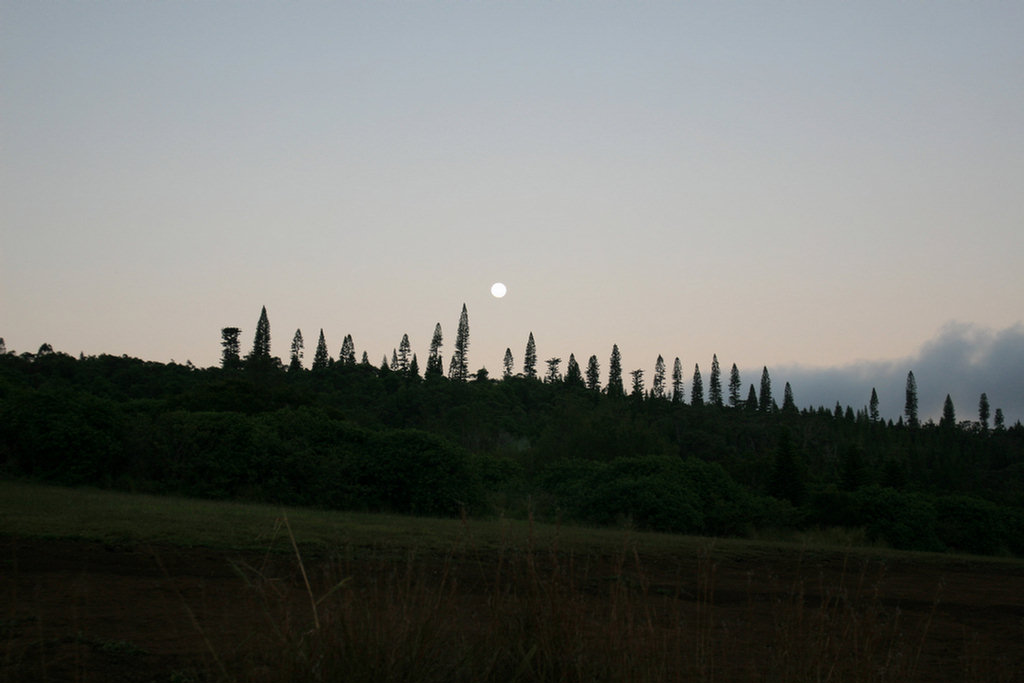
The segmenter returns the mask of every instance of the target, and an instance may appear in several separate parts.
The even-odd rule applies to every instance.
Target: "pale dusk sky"
[[[736,362],[747,386],[768,366],[778,395],[791,379],[798,405],[864,404],[877,384],[885,416],[900,414],[905,372],[915,370],[923,415],[936,413],[949,392],[962,419],[973,418],[981,390],[1013,421],[1024,416],[1024,4],[1005,2],[514,2],[48,2],[0,0],[0,332],[9,351],[34,352],[44,341],[60,351],[217,365],[221,327],[239,326],[248,347],[262,305],[269,310],[274,354],[285,358],[296,328],[306,337],[307,366],[321,327],[335,358],[347,333],[376,365],[408,333],[422,366],[435,322],[444,328],[446,368],[463,302],[470,316],[470,366],[499,374],[506,346],[520,367],[528,333],[534,332],[539,359],[598,356],[604,373],[613,342],[622,351],[624,371],[643,367],[649,382],[658,353],[706,376],[715,353],[726,372]],[[495,280],[509,286],[503,300],[488,293]]]

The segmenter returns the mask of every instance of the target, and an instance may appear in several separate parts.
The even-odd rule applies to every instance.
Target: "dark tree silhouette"
[[[353,339],[350,334],[345,334],[339,356],[339,361],[342,365],[349,366],[353,366],[356,364],[355,351]]]
[[[1004,418],[1004,414],[1001,408],[996,408],[994,415],[993,422],[993,427],[995,431],[1000,432],[1005,430]]]
[[[506,348],[506,349],[503,361],[503,378],[506,379],[513,377],[513,370],[514,360],[510,348]]]
[[[918,402],[916,381],[913,371],[909,371],[906,382],[904,415],[907,417],[907,426],[911,428],[915,428],[919,427],[918,414]]]
[[[241,331],[238,327],[226,327],[221,330],[222,342],[222,355],[221,364],[223,369],[234,369],[240,367],[241,363],[240,352],[240,344],[239,339]]]
[[[679,357],[675,357],[673,366],[672,377],[672,402],[677,403],[683,403],[685,398],[684,391],[684,385],[682,365]]]
[[[609,373],[607,385],[607,395],[619,397],[624,396],[624,391],[622,379],[621,356],[617,344],[613,344],[613,348],[611,354],[609,364]]]
[[[792,445],[792,440],[788,430],[784,430],[779,437],[774,461],[770,476],[768,494],[781,500],[787,500],[796,505],[800,505],[804,498],[806,491],[806,487],[803,470],[798,461]]]
[[[721,380],[721,374],[719,362],[715,353],[713,357],[709,382],[709,388],[708,399],[710,404],[719,407],[723,406],[723,398]]]
[[[980,425],[983,432],[987,432],[989,427],[990,408],[988,398],[986,393],[981,393],[979,401],[979,407],[978,412]]]
[[[524,354],[523,373],[525,377],[533,379],[537,377],[536,368],[537,357],[536,354],[536,347],[532,330],[529,335]]]
[[[571,352],[567,365],[566,373],[563,381],[567,386],[578,387],[584,387],[584,382],[580,367],[573,354]]]
[[[469,375],[468,368],[469,333],[468,314],[466,306],[464,302],[460,317],[456,335],[455,348],[452,361],[449,368],[449,378],[458,381],[466,381]]]
[[[430,378],[443,377],[443,362],[440,349],[443,343],[442,330],[439,321],[435,326],[429,349],[428,359],[425,371],[425,378]]]
[[[771,382],[767,368],[764,366],[761,378],[761,388],[759,398],[759,410],[766,413],[771,411],[773,406],[773,402],[771,386]]]
[[[414,352],[410,361],[407,373],[410,378],[420,380],[419,364],[415,353]]]
[[[730,371],[729,392],[729,404],[733,407],[739,407],[741,399],[740,395],[741,389],[741,383],[740,374],[738,370],[737,365],[733,363]]]
[[[695,364],[691,388],[691,405],[696,406],[702,406],[704,403],[704,397],[703,380],[699,368],[699,364]]]
[[[262,306],[260,317],[257,324],[252,351],[249,357],[250,364],[256,367],[265,366],[269,364],[271,360],[271,347],[270,326],[266,308]]]
[[[561,378],[559,367],[562,358],[556,357],[546,360],[547,372],[545,376],[544,381],[548,383],[560,382]]]
[[[793,414],[798,412],[795,402],[792,389],[790,383],[787,381],[784,388],[784,397],[782,411],[788,414]]]
[[[409,370],[409,364],[411,352],[411,348],[408,334],[403,334],[398,350],[397,359],[398,370],[403,374],[407,374]]]
[[[289,370],[292,372],[302,370],[302,361],[304,348],[304,344],[301,329],[297,329],[292,341],[291,348]]]
[[[753,384],[751,384],[749,390],[747,398],[745,402],[745,408],[749,410],[754,411],[758,409],[758,398],[756,390]]]
[[[600,368],[598,359],[596,355],[591,355],[588,361],[586,376],[586,385],[588,389],[595,392],[601,390],[600,379]]]
[[[323,329],[320,332],[311,370],[318,372],[325,370],[330,366],[330,359],[324,334]]]
[[[661,399],[665,397],[665,390],[666,368],[664,358],[659,354],[656,361],[654,376],[652,382],[651,396],[657,399]]]
[[[954,404],[949,394],[947,394],[945,398],[942,417],[940,419],[940,427],[948,428],[951,429],[956,427],[956,421]]]
[[[644,371],[641,369],[636,369],[630,372],[632,379],[631,399],[632,398],[639,401],[642,401],[644,397]]]
[[[869,404],[869,417],[872,422],[879,422],[879,400],[875,389],[873,386]]]

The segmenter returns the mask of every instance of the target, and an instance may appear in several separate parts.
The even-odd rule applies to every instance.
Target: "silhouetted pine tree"
[[[940,427],[949,428],[955,428],[956,424],[955,409],[950,395],[948,393],[944,402],[943,413],[940,419]]]
[[[879,422],[879,400],[875,389],[873,386],[869,404],[869,417],[872,422]]]
[[[429,379],[434,378],[443,377],[443,362],[440,350],[443,342],[442,331],[439,321],[435,326],[429,349],[428,359],[425,371],[425,378]]]
[[[409,363],[411,351],[410,342],[407,334],[403,334],[398,350],[397,359],[398,370],[404,374],[407,374],[409,370]]]
[[[663,357],[659,354],[656,361],[654,376],[652,382],[652,387],[651,394],[652,398],[661,399],[665,397],[665,385],[666,367]]]
[[[789,382],[786,382],[784,389],[784,397],[782,411],[788,414],[794,414],[798,412],[795,402],[791,386]]]
[[[302,363],[304,344],[301,329],[297,329],[292,341],[290,357],[289,371],[298,371],[302,369]]]
[[[987,432],[989,425],[988,423],[990,414],[990,408],[988,398],[986,393],[981,393],[979,401],[979,422],[983,432]]]
[[[723,399],[721,381],[721,374],[719,362],[716,354],[713,354],[713,358],[709,382],[709,391],[708,398],[710,403],[715,406],[720,407],[723,405]]]
[[[241,330],[236,327],[226,327],[221,330],[222,339],[221,343],[222,347],[222,355],[221,364],[223,369],[235,369],[241,366],[240,349],[240,343],[239,338]]]
[[[609,373],[607,385],[607,395],[619,397],[624,396],[624,390],[622,380],[621,357],[617,344],[613,344],[613,348],[610,356]]]
[[[564,382],[567,386],[578,387],[584,387],[584,382],[580,367],[573,354],[571,353],[568,361],[566,375],[565,373]]]
[[[995,431],[1000,432],[1004,431],[1005,428],[1003,412],[1001,408],[996,408],[994,415],[993,421],[993,427]]]
[[[356,364],[355,351],[353,339],[350,334],[346,334],[339,354],[339,363],[346,366],[353,366]]]
[[[507,379],[513,376],[513,370],[514,360],[510,348],[506,348],[506,350],[503,361],[503,378]]]
[[[537,357],[536,354],[536,347],[532,330],[529,335],[524,354],[523,371],[523,375],[528,378],[534,379],[537,377],[536,368]]]
[[[733,363],[730,371],[729,392],[729,404],[733,407],[739,407],[740,405],[741,380],[737,365]]]
[[[365,350],[362,354],[360,363],[365,366],[371,365],[368,356],[368,354]]]
[[[641,369],[636,369],[630,372],[632,379],[632,387],[630,396],[635,400],[642,401],[644,397],[644,371]]]
[[[415,353],[413,353],[412,357],[409,364],[407,373],[410,378],[415,379],[420,379],[420,375],[418,361]]]
[[[449,370],[449,378],[457,381],[466,381],[468,378],[468,361],[469,333],[468,314],[465,302],[463,305],[456,336],[455,346],[455,350]]]
[[[589,359],[586,374],[586,385],[589,390],[594,391],[601,391],[600,378],[600,371],[599,362],[596,355],[592,355]]]
[[[918,402],[916,380],[912,371],[909,371],[906,382],[904,415],[907,417],[907,426],[911,428],[915,428],[919,427],[918,416]]]
[[[755,387],[751,383],[749,390],[747,398],[744,407],[749,410],[754,411],[758,409],[758,399]]]
[[[759,397],[759,410],[766,413],[771,411],[773,403],[771,387],[771,383],[768,371],[765,365],[762,372],[761,381],[761,389]]]
[[[559,367],[561,362],[561,358],[556,357],[546,360],[547,368],[547,372],[544,381],[550,383],[560,382],[561,378]]]
[[[330,366],[330,359],[323,330],[321,328],[312,366],[312,370],[317,372],[325,370]]]
[[[393,350],[389,367],[392,372],[399,372],[399,362],[396,348]]]
[[[265,305],[261,310],[254,337],[253,347],[248,359],[250,366],[258,368],[267,367],[271,364],[271,348],[270,325]]]
[[[696,406],[702,406],[704,403],[704,397],[703,382],[699,368],[699,364],[695,364],[695,366],[691,388],[691,405]]]
[[[679,357],[675,357],[673,365],[672,378],[672,402],[677,403],[685,403],[683,372],[681,362]]]

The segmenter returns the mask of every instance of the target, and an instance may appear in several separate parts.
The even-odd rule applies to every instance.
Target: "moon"
[[[507,288],[504,284],[500,282],[495,282],[491,287],[490,291],[493,297],[497,298],[501,298],[505,296],[507,292]]]

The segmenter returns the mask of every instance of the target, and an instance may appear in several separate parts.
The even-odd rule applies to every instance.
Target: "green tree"
[[[419,364],[415,353],[414,352],[410,361],[407,373],[409,377],[416,380],[420,379]]]
[[[506,350],[503,361],[503,378],[506,379],[513,377],[513,370],[514,360],[510,348],[506,348]]]
[[[713,358],[709,382],[709,392],[708,397],[711,404],[718,407],[723,406],[723,398],[721,380],[721,374],[719,362],[716,354],[713,354]]]
[[[733,407],[738,407],[740,403],[741,380],[737,365],[733,363],[730,371],[729,392],[729,404]]]
[[[943,413],[940,419],[940,427],[951,429],[956,427],[956,421],[954,405],[949,394],[947,394],[944,402]]]
[[[464,302],[456,334],[455,349],[449,369],[449,378],[454,380],[465,382],[468,378],[468,361],[469,333],[468,314],[466,306]]]
[[[767,368],[764,366],[761,378],[761,389],[759,397],[759,410],[766,413],[772,411],[773,402],[771,386],[771,382]]]
[[[915,428],[919,427],[918,414],[918,401],[916,380],[912,371],[910,371],[907,376],[905,394],[905,403],[904,414],[907,419],[907,426],[911,428]]]
[[[704,397],[703,382],[699,368],[699,364],[695,364],[691,387],[691,405],[696,406],[702,406],[704,403]]]
[[[672,379],[672,401],[675,403],[683,403],[685,398],[684,391],[684,385],[682,365],[679,357],[675,357],[673,366]]]
[[[559,369],[561,358],[557,357],[548,359],[546,362],[547,366],[547,372],[544,381],[548,383],[553,383],[561,381],[561,377]]]
[[[573,354],[571,353],[568,361],[566,374],[563,382],[568,386],[577,387],[584,387],[584,382],[580,367]]]
[[[354,366],[356,363],[354,343],[351,334],[345,334],[339,356],[339,361],[342,365],[349,366]]]
[[[330,359],[323,330],[321,328],[312,366],[312,370],[317,372],[325,370],[330,366]]]
[[[429,349],[428,358],[425,371],[425,377],[426,379],[443,377],[443,362],[441,354],[441,348],[443,343],[442,330],[439,321],[435,326]]]
[[[989,427],[988,423],[990,414],[990,408],[988,398],[986,393],[981,393],[979,401],[979,422],[983,432],[987,432]]]
[[[240,344],[239,339],[241,331],[238,327],[226,327],[221,330],[222,342],[222,357],[221,362],[222,368],[228,370],[237,368],[241,366],[240,349]]]
[[[257,324],[252,351],[249,357],[250,366],[261,367],[269,365],[271,361],[271,348],[270,325],[265,305],[261,310],[261,314]]]
[[[525,350],[523,368],[523,375],[528,378],[534,379],[537,377],[536,368],[537,357],[536,354],[536,347],[532,330],[529,335]]]
[[[879,400],[875,389],[873,386],[869,404],[869,415],[871,422],[878,422],[880,417],[879,412]]]
[[[747,398],[745,402],[745,408],[751,411],[756,411],[758,408],[758,398],[756,390],[753,384],[751,384],[749,390]]]
[[[624,391],[622,379],[621,356],[617,344],[613,344],[613,347],[610,358],[609,373],[607,385],[607,395],[619,397],[624,396]]]
[[[292,341],[290,358],[289,371],[298,371],[302,369],[302,362],[304,346],[301,330],[297,329]]]
[[[600,369],[598,359],[596,355],[592,355],[589,359],[586,374],[586,385],[589,390],[597,392],[601,390],[600,379]]]
[[[652,382],[652,387],[651,394],[652,398],[661,399],[665,397],[666,366],[663,357],[659,354],[656,361],[654,376]]]

